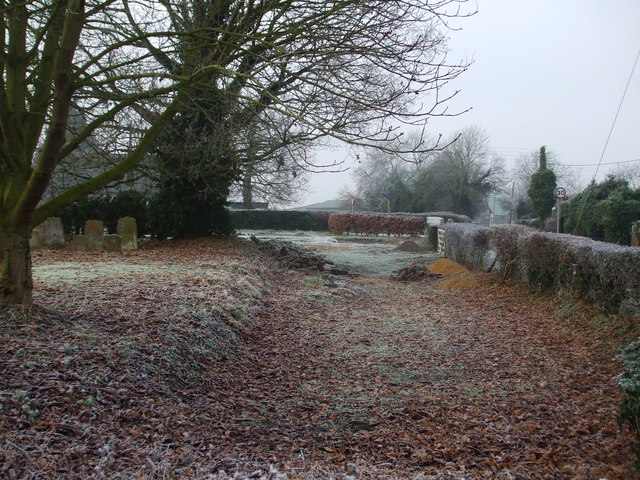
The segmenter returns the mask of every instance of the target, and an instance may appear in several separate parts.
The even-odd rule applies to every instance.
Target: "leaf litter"
[[[600,316],[590,307],[577,304],[571,306],[500,283],[491,275],[473,275],[479,286],[473,290],[439,290],[430,282],[403,283],[277,269],[246,242],[231,240],[200,240],[149,245],[139,251],[118,255],[51,250],[34,253],[37,307],[30,312],[5,308],[0,313],[0,477],[28,479],[133,478],[217,479],[230,478],[497,479],[634,478],[630,435],[617,429],[616,410],[619,399],[613,376],[619,371],[616,350],[637,335],[637,328],[626,319]]]

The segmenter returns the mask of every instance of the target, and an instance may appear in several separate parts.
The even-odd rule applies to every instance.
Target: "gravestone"
[[[636,247],[640,246],[640,244],[638,236],[638,226],[639,225],[635,224],[632,227],[631,246],[635,246]]]
[[[40,224],[33,229],[31,235],[29,244],[31,249],[33,250],[41,248],[44,246],[44,225]]]
[[[74,250],[83,251],[87,251],[87,238],[83,235],[74,235],[72,238],[71,244],[71,248]]]
[[[104,249],[108,252],[121,252],[122,248],[122,238],[118,235],[107,235],[104,239]]]
[[[87,251],[95,251],[103,249],[104,226],[102,221],[98,220],[88,220],[85,222],[84,233],[85,238],[86,236],[87,246]]]
[[[43,222],[43,230],[44,246],[50,246],[59,247],[65,245],[65,241],[62,220],[58,217],[51,217]]]
[[[118,220],[117,227],[117,234],[121,237],[122,241],[122,250],[133,250],[137,249],[137,224],[135,218],[131,217],[123,217]]]

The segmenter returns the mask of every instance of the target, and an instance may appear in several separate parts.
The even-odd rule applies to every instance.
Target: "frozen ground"
[[[273,239],[291,241],[311,250],[323,255],[337,266],[345,269],[352,273],[359,273],[370,277],[386,278],[394,272],[413,263],[421,265],[427,265],[442,256],[429,248],[427,239],[423,237],[413,239],[381,236],[334,235],[327,232],[305,232],[258,230],[243,230],[240,236],[248,238],[253,235],[262,240],[268,240]],[[427,250],[423,253],[393,251],[396,247],[407,240],[411,240]]]

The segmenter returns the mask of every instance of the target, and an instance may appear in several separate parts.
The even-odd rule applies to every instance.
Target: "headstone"
[[[107,235],[104,239],[104,249],[108,252],[121,252],[122,248],[122,238],[118,235]]]
[[[96,220],[88,220],[85,222],[84,233],[85,238],[86,236],[87,246],[87,251],[95,251],[103,249],[104,226],[102,221]]]
[[[45,225],[41,224],[33,228],[30,239],[30,248],[33,250],[41,248],[44,246],[44,226]]]
[[[83,251],[87,251],[87,238],[83,235],[74,235],[72,238],[71,244],[71,248],[74,250]]]
[[[117,234],[121,237],[122,241],[122,250],[133,250],[137,249],[137,224],[135,218],[131,217],[123,217],[118,220],[117,229]]]
[[[58,217],[51,217],[43,222],[43,229],[44,245],[57,247],[65,245],[65,241],[62,220]]]
[[[636,247],[640,246],[640,244],[638,236],[638,227],[635,223],[632,227],[631,242],[631,246],[635,246]]]

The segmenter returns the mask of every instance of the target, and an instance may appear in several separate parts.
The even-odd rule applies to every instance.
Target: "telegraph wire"
[[[625,88],[607,138],[595,172],[592,178],[592,183],[594,182],[599,169],[601,165],[611,137],[624,101],[626,95],[640,57],[640,49],[639,49]],[[573,233],[576,234],[579,224],[587,202],[590,191],[587,191],[579,210],[575,228]]]
[[[604,165],[613,165],[631,163],[636,162],[640,162],[640,159],[633,159],[635,160],[617,161],[604,163],[600,162],[595,164],[561,164],[563,163],[558,164],[558,165],[570,167],[590,167]]]

